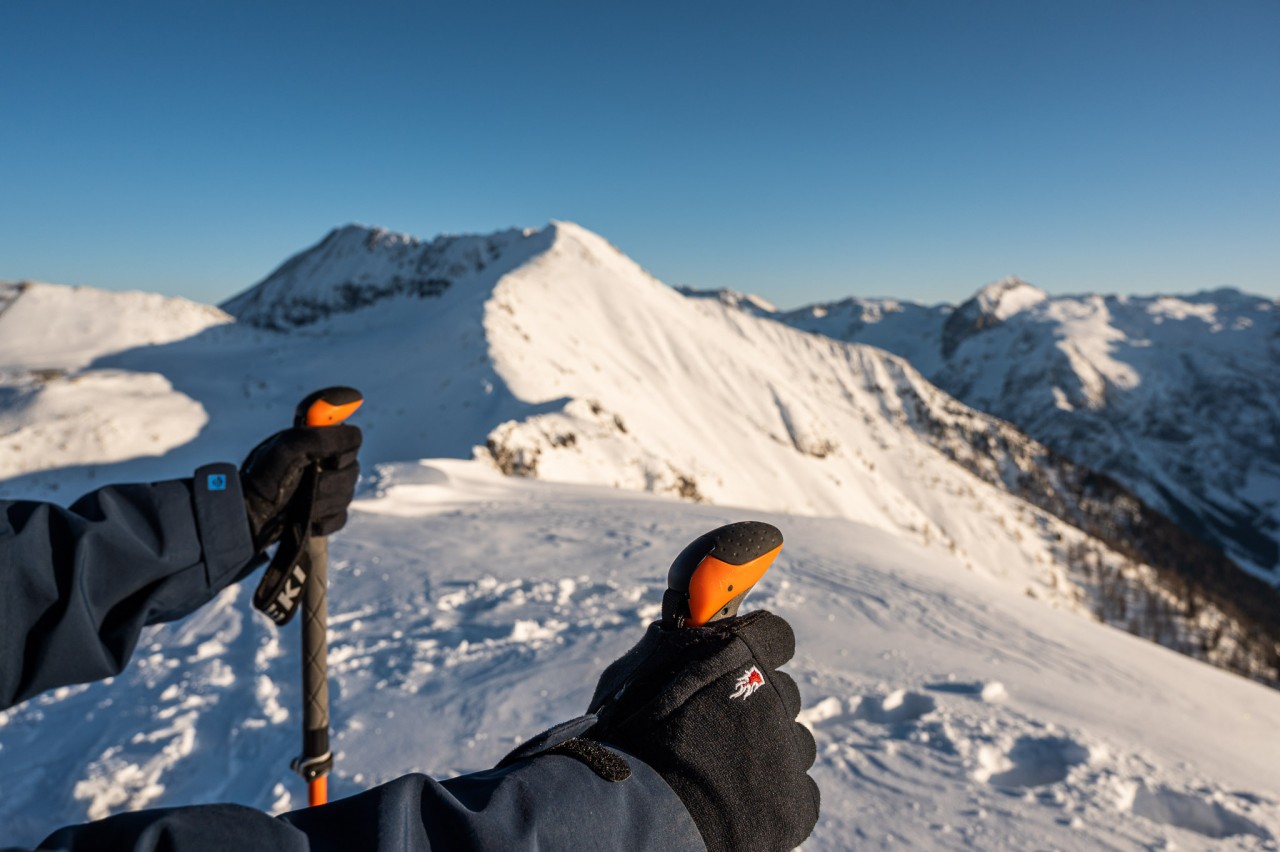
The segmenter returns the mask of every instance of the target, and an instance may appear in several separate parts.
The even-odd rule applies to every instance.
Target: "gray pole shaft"
[[[327,591],[328,539],[324,536],[311,536],[307,545],[311,565],[309,575],[303,591],[303,686],[305,699],[303,724],[304,730],[304,757],[317,757],[328,751],[329,701],[327,666]]]

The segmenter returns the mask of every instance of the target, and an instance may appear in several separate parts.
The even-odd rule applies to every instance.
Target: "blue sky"
[[[930,302],[962,300],[986,282],[1015,273],[1053,292],[1185,292],[1227,285],[1280,297],[1280,3],[1270,0],[1087,2],[800,2],[584,3],[84,2],[13,0],[0,4],[0,277],[152,290],[216,302],[252,284],[335,226],[355,220],[427,237],[571,220],[599,232],[668,283],[752,290],[786,307],[851,295],[890,295]]]

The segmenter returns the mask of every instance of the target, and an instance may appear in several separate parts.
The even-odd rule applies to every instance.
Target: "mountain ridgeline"
[[[1111,316],[1154,317],[1145,347],[1177,346],[1207,318],[1222,332],[1264,334],[1274,316],[1239,294],[1219,294],[1231,302],[1222,308],[1203,298],[1132,303],[1087,296],[1048,312],[1056,324],[1014,330],[1026,313],[1054,305],[1043,292],[1015,278],[996,283],[958,308],[863,300],[784,314],[758,298],[723,291],[695,317],[674,305],[670,291],[595,234],[560,222],[542,231],[508,231],[488,237],[443,237],[429,243],[358,226],[340,229],[223,308],[255,324],[276,328],[361,309],[376,300],[441,295],[445,288],[413,289],[402,282],[494,280],[483,321],[497,372],[517,397],[533,401],[565,400],[559,409],[501,422],[484,438],[484,452],[505,473],[620,485],[694,499],[859,517],[865,511],[883,511],[894,523],[950,540],[947,512],[927,511],[919,522],[866,495],[841,463],[885,438],[840,425],[841,415],[854,414],[863,427],[887,416],[972,476],[1087,535],[1085,540],[1054,542],[1048,552],[1093,616],[1227,668],[1277,683],[1280,673],[1280,600],[1268,585],[1243,573],[1221,551],[1228,550],[1264,578],[1276,559],[1265,510],[1237,493],[1240,480],[1223,471],[1189,473],[1185,462],[1147,472],[1145,443],[1190,418],[1171,409],[1149,420],[1159,402],[1120,402],[1120,390],[1140,388],[1133,369],[1116,360]],[[674,400],[705,397],[705,387],[738,387],[745,380],[754,387],[724,402],[757,410],[768,436],[842,484],[835,489],[861,495],[796,495],[802,490],[739,475],[740,461],[670,436],[704,434],[717,426],[671,412]],[[1274,416],[1276,394],[1245,341],[1219,338],[1206,364],[1247,374],[1257,395],[1240,403]],[[1166,353],[1157,351],[1140,366],[1159,400],[1216,419],[1199,400],[1179,406],[1189,374],[1182,358],[1165,376]],[[903,354],[916,368],[869,351],[817,350],[792,359],[799,342],[779,330],[776,322],[855,341],[869,335],[876,346]],[[1207,457],[1229,455],[1242,466],[1224,415],[1200,438]],[[711,326],[747,323],[753,331],[776,347],[746,347],[708,331]],[[638,382],[686,392],[658,397],[641,412],[619,391]],[[831,382],[812,381],[815,360],[828,372],[831,354],[856,366]],[[728,354],[756,375],[727,375],[705,368]],[[778,358],[801,362],[782,375],[762,376],[760,365]],[[1219,486],[1213,512],[1199,496],[1207,479]],[[715,352],[682,342],[693,338],[716,340]],[[921,379],[921,373],[972,407],[959,404]],[[607,365],[621,356],[635,363],[615,374]],[[948,541],[984,560],[974,543]],[[871,390],[868,399],[849,392],[855,382]],[[1002,350],[986,341],[1012,335]],[[1062,325],[1075,336],[1064,351]],[[869,464],[904,465],[901,456]]]
[[[263,281],[220,307],[244,322],[276,330],[310,325],[336,313],[348,313],[397,296],[422,299],[441,296],[456,283],[464,284],[494,265],[499,273],[515,266],[537,248],[537,241],[525,246],[539,232],[511,230],[485,237],[467,236],[441,236],[430,242],[389,231],[350,225],[332,230],[320,243],[290,258]]]
[[[946,369],[979,377],[1016,371],[975,348],[1045,300],[1021,281],[990,290],[965,310],[866,302],[783,316],[762,300],[682,294],[662,283],[601,237],[569,222],[540,229],[422,240],[356,225],[338,229],[217,310],[176,300],[148,304],[146,329],[121,321],[138,311],[143,294],[90,294],[36,284],[13,296],[0,319],[0,357],[24,368],[0,377],[10,401],[0,412],[0,492],[56,496],[106,480],[183,475],[210,458],[239,457],[312,387],[346,383],[365,391],[363,463],[376,490],[380,464],[432,458],[472,458],[507,474],[638,491],[751,510],[847,518],[918,544],[1022,594],[1095,618],[1261,681],[1280,684],[1280,610],[1273,590],[1151,507],[1161,492],[1029,435],[1018,421],[982,412],[928,380]],[[1113,379],[1050,374],[1044,389],[1018,364],[1019,399],[1043,397],[1106,419]],[[1275,509],[1265,464],[1248,473],[1246,490],[1213,492],[1216,502]],[[86,337],[22,338],[52,307],[68,328],[97,329]],[[1142,385],[1163,385],[1174,398],[1181,374],[1162,380],[1159,358],[1143,368]],[[875,346],[813,334],[824,321]],[[1162,482],[1190,507],[1193,496],[1171,473]],[[1197,452],[1225,457],[1236,451],[1205,438]],[[1016,335],[1034,353],[1040,345],[1035,329]],[[902,331],[902,358],[890,352],[894,327]],[[975,379],[966,391],[977,400],[991,388]],[[165,311],[182,332],[163,333]],[[1218,313],[1226,329],[1244,324]],[[40,454],[5,450],[41,446]]]

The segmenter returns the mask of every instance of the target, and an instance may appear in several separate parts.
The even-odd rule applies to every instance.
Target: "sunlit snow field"
[[[748,518],[775,522],[788,538],[781,558],[748,602],[788,617],[798,632],[798,655],[788,667],[800,684],[820,752],[814,772],[823,791],[822,819],[806,848],[1128,849],[1157,847],[1275,849],[1280,830],[1277,776],[1280,694],[1027,598],[932,551],[855,522],[780,516],[619,493],[614,490],[506,479],[473,462],[436,461],[381,467],[367,478],[351,524],[334,539],[330,600],[333,724],[338,758],[330,789],[336,798],[415,770],[442,776],[490,767],[519,740],[583,710],[600,669],[634,642],[657,612],[667,565],[688,539],[721,523]],[[286,767],[299,746],[297,625],[278,630],[249,607],[249,588],[233,588],[186,621],[150,632],[126,673],[110,682],[61,690],[0,714],[0,816],[7,843],[34,843],[55,826],[134,808],[234,800],[277,812],[302,806],[303,785]]]

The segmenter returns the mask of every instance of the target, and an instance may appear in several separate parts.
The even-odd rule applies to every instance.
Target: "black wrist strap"
[[[282,626],[289,622],[298,608],[310,569],[306,551],[306,545],[311,526],[318,480],[317,470],[313,467],[306,471],[293,500],[285,512],[284,526],[277,549],[255,592],[253,602],[255,607],[267,615],[276,624]]]

